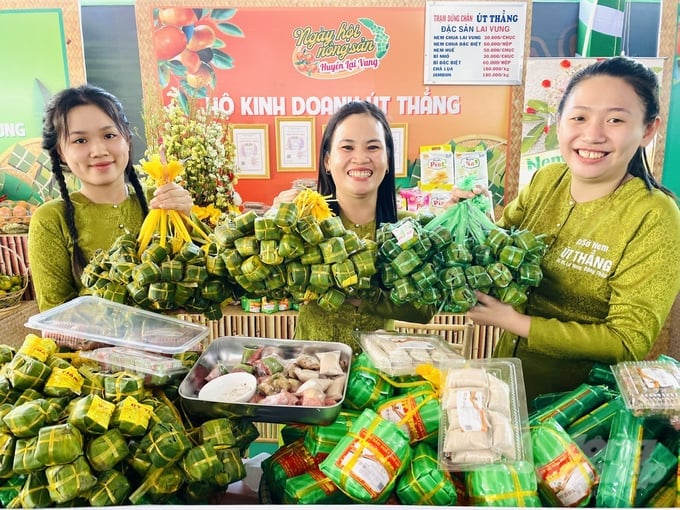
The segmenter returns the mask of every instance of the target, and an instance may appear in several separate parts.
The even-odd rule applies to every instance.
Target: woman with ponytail
[[[61,197],[47,202],[40,206],[32,217],[28,234],[29,264],[39,309],[43,311],[75,298],[84,290],[80,277],[84,268],[96,250],[109,248],[117,237],[125,233],[137,234],[150,207],[176,210],[190,215],[192,204],[190,193],[176,183],[170,183],[156,189],[149,203],[132,162],[132,132],[120,101],[112,94],[101,88],[88,84],[66,89],[54,95],[47,106],[43,120],[42,145],[50,157],[54,181],[58,186]],[[77,179],[80,189],[70,192],[67,187],[66,173],[72,173]]]

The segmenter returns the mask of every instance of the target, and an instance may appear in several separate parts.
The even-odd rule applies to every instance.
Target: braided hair
[[[317,190],[322,195],[336,197],[336,185],[331,175],[326,172],[324,161],[326,155],[330,152],[332,139],[339,124],[350,115],[367,113],[380,122],[384,132],[388,163],[388,174],[379,185],[376,209],[376,225],[378,226],[384,223],[392,223],[397,222],[394,143],[389,123],[384,114],[375,104],[367,101],[352,101],[341,106],[335,114],[329,119],[321,140],[318,167],[318,177]],[[331,201],[329,206],[335,214],[340,214],[338,201]]]
[[[60,195],[63,201],[65,218],[73,244],[73,258],[72,262],[74,275],[78,277],[88,262],[79,243],[79,235],[75,220],[75,209],[68,190],[64,173],[71,171],[62,161],[59,151],[59,144],[68,138],[69,134],[67,119],[68,113],[75,107],[85,105],[92,105],[98,107],[112,120],[119,131],[126,139],[130,147],[129,159],[124,173],[126,182],[132,185],[142,209],[143,217],[148,214],[149,209],[141,183],[132,163],[132,132],[120,101],[113,95],[104,89],[88,84],[77,87],[64,89],[52,97],[47,106],[43,117],[42,132],[42,148],[47,151],[51,161],[51,169],[54,179],[59,187]]]
[[[648,67],[640,62],[626,56],[619,56],[600,60],[581,69],[572,76],[563,94],[558,107],[558,117],[562,114],[566,102],[576,85],[589,78],[600,76],[608,76],[622,79],[633,88],[644,108],[644,122],[648,125],[655,121],[660,112],[659,85],[656,74]],[[650,191],[655,188],[672,197],[674,196],[673,192],[659,183],[655,178],[651,170],[647,157],[645,147],[640,146],[629,162],[627,172],[634,176],[641,178]]]

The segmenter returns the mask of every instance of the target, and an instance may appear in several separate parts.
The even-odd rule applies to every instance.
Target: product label
[[[119,418],[121,422],[131,423],[142,428],[146,428],[149,422],[154,408],[151,406],[139,403],[134,397],[127,397],[120,403],[120,413]]]
[[[76,368],[72,366],[64,369],[58,368],[53,369],[45,385],[46,386],[56,388],[65,388],[76,394],[80,394],[81,389],[85,379],[80,375]]]
[[[680,382],[672,374],[661,368],[648,367],[639,368],[640,375],[645,385],[649,389],[665,388],[676,389],[680,388]]]
[[[112,416],[116,406],[112,403],[105,400],[95,395],[91,402],[86,416],[95,423],[99,424],[104,429],[108,428]]]
[[[541,480],[546,484],[550,492],[558,499],[562,506],[575,506],[584,499],[590,496],[592,486],[596,477],[589,463],[584,458],[575,445],[569,444],[563,452],[546,465],[537,467],[537,471]]]

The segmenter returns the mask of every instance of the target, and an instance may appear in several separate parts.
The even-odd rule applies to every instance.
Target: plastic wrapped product
[[[338,442],[350,429],[353,423],[357,420],[360,415],[359,411],[345,410],[341,410],[334,422],[328,425],[312,425],[307,428],[306,433],[303,438],[303,443],[305,447],[314,458],[317,463],[324,459],[332,450]]]
[[[375,406],[375,410],[380,416],[397,424],[408,437],[412,445],[421,441],[434,440],[435,445],[438,437],[441,410],[438,396],[433,390],[420,389],[416,388],[408,392],[386,400]]]
[[[401,504],[408,505],[453,506],[458,503],[456,488],[448,471],[441,470],[439,466],[436,451],[425,443],[419,443],[414,446],[412,460],[402,475],[398,479],[395,493]]]
[[[596,503],[598,507],[632,507],[634,503],[641,461],[643,433],[642,419],[634,416],[626,409],[622,409],[614,416],[606,449],[603,467],[600,474],[600,481],[596,496]]]
[[[531,462],[520,461],[515,463],[505,464],[490,464],[465,473],[465,483],[469,496],[471,504],[477,506],[510,507],[542,507],[537,490],[537,482],[533,467]]]
[[[317,468],[312,468],[307,472],[286,480],[283,497],[283,503],[291,505],[298,504],[311,504],[320,505],[343,504],[351,503],[351,499],[342,492],[331,480],[331,479]]]
[[[635,497],[635,507],[646,507],[652,498],[669,480],[672,481],[676,476],[678,465],[678,457],[661,443],[657,443],[651,453],[642,463],[639,474]]]
[[[567,432],[587,456],[591,457],[598,450],[604,447],[609,436],[611,425],[615,415],[621,410],[625,408],[623,401],[619,396],[604,403],[589,413],[582,416],[566,428]]]
[[[534,461],[537,475],[540,497],[550,506],[579,507],[585,507],[590,503],[594,490],[599,480],[599,476],[590,460],[579,448],[559,423],[551,418],[549,418],[531,426],[531,436]]]
[[[269,457],[262,461],[263,478],[272,494],[281,501],[287,479],[300,475],[317,466],[314,458],[304,445],[303,439],[299,439],[287,445],[280,447]]]
[[[357,502],[381,504],[390,497],[397,479],[410,463],[412,452],[407,436],[393,423],[380,417],[370,409],[365,409],[346,435],[339,442],[326,458],[319,464],[319,468],[346,494]]]
[[[611,394],[606,387],[600,386],[594,386],[584,383],[567,393],[561,398],[531,417],[532,422],[539,421],[543,421],[549,418],[555,419],[563,428],[567,427],[578,419],[610,399]]]

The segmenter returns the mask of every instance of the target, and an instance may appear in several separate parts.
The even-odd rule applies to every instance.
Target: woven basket
[[[16,283],[12,286],[16,290],[6,289],[2,289],[0,296],[0,318],[10,313],[18,307],[28,285],[29,279],[29,271],[22,257],[13,249],[4,245],[0,245],[0,275],[2,275],[0,283],[5,282],[5,276],[22,278],[20,284]],[[21,289],[16,289],[17,285],[21,285]]]

